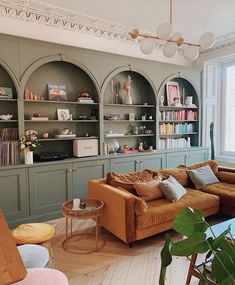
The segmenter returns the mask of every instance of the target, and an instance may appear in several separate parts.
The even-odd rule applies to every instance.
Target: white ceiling
[[[43,2],[92,16],[120,24],[127,25],[131,23],[137,23],[140,28],[147,31],[155,32],[157,26],[163,22],[169,22],[169,1],[165,0],[127,0],[116,0],[114,1],[108,0],[43,0]],[[197,42],[201,34],[208,31],[213,33],[216,38],[232,33],[235,33],[235,0],[196,0],[173,0],[173,30],[176,32],[181,32],[186,40]]]

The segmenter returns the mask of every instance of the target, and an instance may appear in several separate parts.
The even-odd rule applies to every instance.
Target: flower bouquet
[[[37,149],[40,145],[40,144],[37,137],[38,134],[37,131],[33,130],[27,130],[26,132],[25,130],[25,135],[23,135],[20,139],[20,148],[23,152],[24,150],[25,158],[25,163],[28,164],[32,164],[33,162],[33,150]]]

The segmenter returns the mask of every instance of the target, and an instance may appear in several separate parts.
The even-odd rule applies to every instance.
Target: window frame
[[[232,62],[222,64],[222,77],[221,87],[222,85],[221,92],[222,90],[220,97],[220,111],[219,113],[221,118],[220,127],[220,150],[220,154],[223,156],[227,156],[227,157],[232,155],[233,156],[235,155],[235,151],[226,151],[225,148],[225,131],[226,115],[225,117],[226,111],[226,105],[227,85],[227,68],[234,66],[235,68],[235,59],[234,61],[230,61]]]

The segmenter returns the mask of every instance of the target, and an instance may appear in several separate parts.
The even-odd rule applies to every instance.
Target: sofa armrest
[[[217,177],[219,180],[219,181],[232,184],[235,184],[235,172],[225,171],[218,171],[217,176]]]
[[[219,165],[218,170],[221,171],[232,173],[235,173],[235,168],[220,166]]]
[[[88,197],[97,199],[101,200],[105,203],[104,208],[103,214],[99,217],[99,222],[102,226],[125,242],[128,243],[135,241],[135,200],[135,196],[129,193],[114,187],[107,184],[105,179],[101,179],[99,180],[92,180],[88,182]]]

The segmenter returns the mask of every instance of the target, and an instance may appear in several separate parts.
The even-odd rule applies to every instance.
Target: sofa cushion
[[[202,186],[217,183],[220,181],[218,179],[212,171],[209,165],[206,165],[195,169],[189,170],[187,172],[196,189],[200,189]]]
[[[200,190],[201,191],[212,194],[217,195],[219,198],[220,196],[221,205],[230,206],[235,207],[235,184],[231,184],[223,182],[219,182],[221,183],[218,183],[201,187]]]
[[[169,178],[169,176],[173,176],[181,185],[185,187],[189,185],[190,181],[187,172],[187,167],[185,166],[180,166],[180,167],[157,170],[153,170],[153,176],[159,175],[159,174],[163,176],[164,180],[165,179]]]
[[[217,176],[217,177],[221,182],[232,183],[230,184],[235,184],[235,173],[231,172],[223,171],[218,171]]]
[[[167,199],[168,200],[172,202],[176,202],[187,193],[184,187],[172,176],[169,177],[169,178],[165,180],[160,182],[159,185],[161,189],[163,194]]]
[[[194,189],[186,188],[187,194],[182,197],[178,202],[172,204],[171,202],[166,199],[160,199],[147,202],[148,208],[147,212],[144,215],[136,217],[136,225],[137,229],[142,229],[174,220],[178,212],[182,209],[186,207],[190,207],[202,210],[212,208],[217,206],[219,210],[219,197],[199,191]]]
[[[209,165],[211,169],[215,175],[218,173],[218,162],[214,160],[208,160],[210,161],[203,162],[196,164],[191,165],[186,168],[189,170],[190,170],[202,167],[206,165]]]
[[[138,196],[142,199],[146,201],[150,201],[156,199],[162,198],[163,196],[162,192],[159,185],[159,182],[162,181],[162,177],[163,176],[159,175],[155,177],[151,180],[146,182],[136,182],[133,184]]]
[[[141,172],[134,172],[130,173],[120,174],[113,172],[108,172],[106,182],[108,184],[115,187],[121,187],[125,189],[131,193],[136,195],[136,192],[133,185],[136,182],[143,182],[151,180],[153,177],[153,172],[149,171],[143,171]]]

